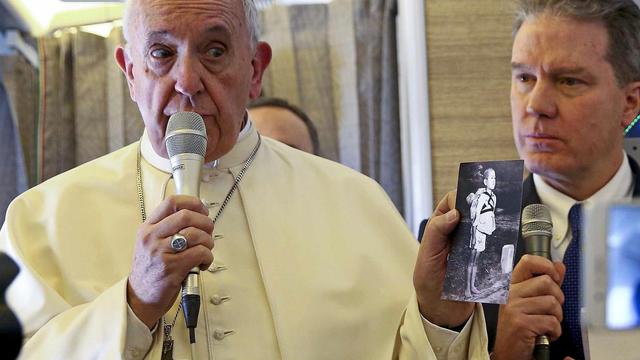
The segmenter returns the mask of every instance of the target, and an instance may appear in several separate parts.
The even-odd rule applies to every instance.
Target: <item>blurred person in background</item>
[[[301,109],[283,99],[271,97],[259,97],[249,103],[247,108],[252,122],[260,134],[279,141],[292,147],[315,155],[320,155],[320,146],[316,127],[306,113]]]

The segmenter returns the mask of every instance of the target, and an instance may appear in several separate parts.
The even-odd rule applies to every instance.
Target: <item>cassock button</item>
[[[212,266],[208,268],[208,270],[209,272],[214,273],[222,271],[227,270],[227,267],[223,265],[212,265]]]
[[[230,299],[230,297],[226,296],[213,295],[210,299],[210,302],[215,305],[219,305],[226,301]]]
[[[140,350],[136,348],[133,348],[129,350],[129,351],[131,358],[139,358],[141,356],[141,352]]]
[[[201,198],[202,203],[209,209],[219,206],[219,204],[218,202],[210,201],[204,198]]]
[[[214,339],[219,340],[220,340],[224,339],[225,335],[224,336],[224,331],[219,329],[216,329],[214,332]]]
[[[227,330],[217,329],[214,331],[213,338],[219,341],[223,340],[226,336],[230,335],[235,331],[231,330]]]

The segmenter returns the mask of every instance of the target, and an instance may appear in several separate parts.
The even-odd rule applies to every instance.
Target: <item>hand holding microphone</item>
[[[206,148],[206,134],[202,118],[196,113],[176,113],[170,118],[166,134],[167,149],[172,163],[174,179],[178,195],[170,196],[159,204],[139,228],[132,267],[127,290],[128,303],[136,315],[151,329],[170,308],[181,289],[188,300],[185,309],[185,318],[192,334],[197,322],[199,295],[197,275],[200,268],[207,268],[213,261],[211,250],[213,246],[213,221],[208,217],[209,212],[199,199],[200,174]],[[150,194],[146,196],[157,196],[157,194]]]
[[[549,251],[552,229],[551,219],[547,208],[540,204],[528,205],[523,211],[522,218],[522,238],[525,244],[527,255],[523,256],[516,266],[512,274],[512,283],[508,303],[500,306],[496,339],[494,350],[495,359],[516,359],[531,358],[533,353],[534,359],[546,359],[549,354],[549,340],[553,341],[561,335],[562,307],[564,296],[560,288],[565,270],[563,263],[554,263],[550,261]]]

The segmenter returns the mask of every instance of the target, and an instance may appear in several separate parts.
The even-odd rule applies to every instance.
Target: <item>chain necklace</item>
[[[244,162],[240,171],[234,179],[232,186],[228,192],[213,220],[214,225],[219,219],[239,185],[245,174],[255,158],[258,150],[261,144],[261,137],[258,133],[258,141],[248,158]],[[162,316],[162,323],[164,339],[162,353],[162,360],[172,359],[173,345],[173,341],[171,333],[180,312],[182,308],[182,304],[180,303],[171,324],[167,324],[164,316]],[[139,206],[142,222],[146,222],[146,209],[144,201],[144,196],[142,172],[141,159],[141,144],[139,144],[137,156],[136,184]]]

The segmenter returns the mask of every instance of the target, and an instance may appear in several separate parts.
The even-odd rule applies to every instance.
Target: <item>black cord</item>
[[[198,285],[198,276],[197,269],[191,271],[183,284],[182,299],[182,307],[186,326],[189,330],[190,342],[191,344],[195,343],[195,329],[197,325],[200,307],[200,297]]]
[[[182,302],[184,315],[186,326],[189,329],[190,343],[195,343],[195,329],[197,326],[197,322],[199,313],[200,305],[200,296],[193,294],[187,294],[182,296]]]

